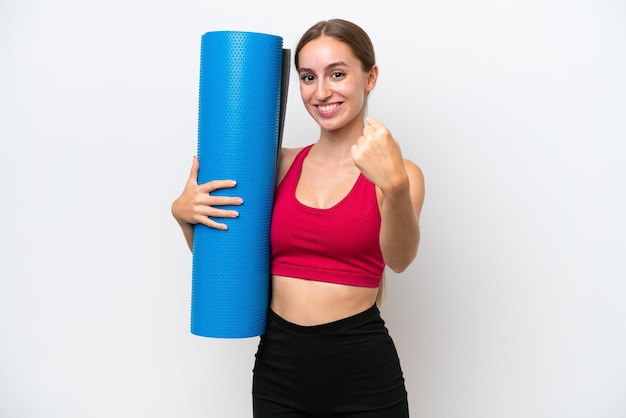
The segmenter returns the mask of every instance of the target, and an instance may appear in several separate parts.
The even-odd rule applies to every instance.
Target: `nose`
[[[332,92],[331,88],[328,81],[324,78],[319,78],[318,81],[316,91],[316,99],[321,101],[325,100],[331,96]]]

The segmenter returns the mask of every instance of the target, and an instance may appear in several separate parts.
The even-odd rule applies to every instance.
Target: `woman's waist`
[[[272,280],[272,294],[271,309],[278,315],[286,320],[299,325],[308,326],[324,324],[346,318],[365,311],[375,303],[379,288],[354,286],[274,275]]]

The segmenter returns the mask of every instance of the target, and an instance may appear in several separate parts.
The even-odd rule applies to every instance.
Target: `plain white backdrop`
[[[424,169],[427,196],[421,218],[422,242],[417,260],[403,275],[390,274],[382,310],[403,360],[413,418],[622,418],[626,416],[626,221],[626,3],[617,0],[439,1],[330,2],[157,0],[0,0],[0,417],[13,418],[251,417],[251,371],[258,339],[223,340],[198,337],[190,333],[191,256],[169,208],[182,189],[196,149],[200,35],[209,30],[259,31],[284,37],[284,48],[294,48],[300,34],[318,20],[335,17],[350,18],[369,32],[377,49],[381,79],[370,99],[370,114],[384,122],[400,142],[405,155]],[[315,141],[317,129],[301,105],[296,77],[292,74],[284,143],[291,148]]]

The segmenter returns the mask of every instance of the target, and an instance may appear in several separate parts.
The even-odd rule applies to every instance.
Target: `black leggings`
[[[317,326],[301,326],[286,321],[270,310],[265,334],[261,336],[254,367],[253,380],[253,409],[255,418],[353,417],[366,418],[405,418],[409,416],[407,396],[403,375],[395,346],[375,304],[370,309],[345,319]]]

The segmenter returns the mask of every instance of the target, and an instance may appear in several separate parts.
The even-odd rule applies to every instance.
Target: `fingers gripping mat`
[[[228,231],[217,230],[199,224],[194,227],[191,312],[191,333],[200,336],[222,338],[243,338],[261,335],[264,331],[268,304],[270,271],[270,249],[269,234],[274,193],[277,155],[282,129],[282,119],[284,87],[284,52],[281,37],[253,32],[220,31],[204,33],[201,42],[198,133],[199,185],[212,180],[231,179],[238,181],[235,188],[215,190],[211,195],[240,196],[244,202],[242,206],[220,207],[239,211],[239,218],[216,218],[215,221],[228,224]]]

